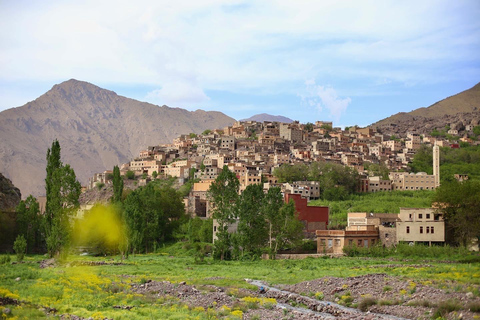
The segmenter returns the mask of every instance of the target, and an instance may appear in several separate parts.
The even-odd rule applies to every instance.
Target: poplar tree
[[[123,192],[124,184],[122,177],[120,175],[120,171],[118,166],[114,166],[113,171],[113,202],[121,202],[122,200],[122,196]]]
[[[236,220],[237,216],[236,203],[239,197],[238,193],[239,189],[239,181],[234,172],[230,171],[226,165],[225,165],[215,181],[211,184],[207,194],[213,205],[212,211],[213,213],[213,218],[217,220],[218,226],[217,233],[216,231],[217,238],[214,242],[214,252],[222,261],[226,258],[230,250],[231,241],[231,236],[228,231],[228,227]]]
[[[55,140],[47,151],[47,156],[46,177],[45,181],[46,185],[46,207],[44,219],[44,228],[48,254],[52,257],[59,254],[61,248],[68,243],[69,229],[69,219],[79,204],[78,200],[81,192],[81,186],[77,179],[74,171],[68,164],[64,165],[61,160],[60,150],[61,150],[58,140]]]

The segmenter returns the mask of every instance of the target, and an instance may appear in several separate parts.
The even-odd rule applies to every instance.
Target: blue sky
[[[55,84],[73,78],[89,82],[132,98],[157,104],[194,110],[199,109],[221,111],[238,120],[259,113],[282,115],[304,123],[319,120],[332,120],[335,126],[367,125],[396,113],[428,106],[439,100],[467,89],[480,82],[480,1],[317,1],[214,1],[136,1],[133,7],[131,1],[0,1],[0,111],[25,104],[49,90]]]

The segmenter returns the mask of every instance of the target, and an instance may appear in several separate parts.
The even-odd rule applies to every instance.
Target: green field
[[[22,302],[17,306],[7,306],[13,310],[11,318],[26,319],[34,319],[47,317],[41,309],[55,309],[57,314],[72,314],[83,317],[125,319],[196,319],[237,318],[233,309],[231,313],[223,313],[185,306],[177,302],[138,294],[131,291],[130,286],[134,283],[144,283],[148,280],[177,282],[185,281],[196,286],[211,285],[222,287],[233,294],[237,288],[257,289],[246,282],[244,278],[263,280],[271,284],[292,284],[327,276],[346,277],[376,273],[380,273],[420,281],[428,281],[437,287],[471,291],[480,297],[480,260],[478,255],[471,254],[451,248],[428,248],[404,249],[413,251],[390,251],[384,258],[361,257],[350,257],[334,258],[324,257],[299,260],[216,261],[207,257],[203,263],[198,263],[177,245],[165,248],[154,254],[131,256],[118,265],[112,264],[122,262],[119,257],[89,257],[71,256],[56,267],[40,269],[38,262],[46,257],[40,256],[26,256],[25,263],[17,264],[6,263],[0,266],[0,297],[15,299]],[[118,310],[113,306],[133,306],[132,310]],[[101,265],[92,266],[84,264],[104,261],[109,265]],[[429,267],[410,267],[420,263]],[[405,261],[405,255],[410,255]]]
[[[417,191],[396,191],[388,192],[368,193],[351,195],[345,200],[338,201],[316,200],[309,202],[310,206],[330,206],[329,223],[330,228],[338,228],[347,226],[347,212],[362,212],[385,213],[399,213],[400,207],[415,208],[426,208],[431,207],[432,200],[436,191],[420,190]]]

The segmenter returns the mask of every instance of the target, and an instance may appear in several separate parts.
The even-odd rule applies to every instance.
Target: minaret
[[[440,160],[439,147],[435,141],[435,143],[433,149],[433,173],[435,181],[435,188],[439,187],[440,185]]]

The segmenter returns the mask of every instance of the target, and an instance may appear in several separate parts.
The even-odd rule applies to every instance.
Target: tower
[[[433,148],[433,173],[435,181],[435,188],[439,187],[440,185],[440,160],[439,147],[435,141],[435,144]]]

